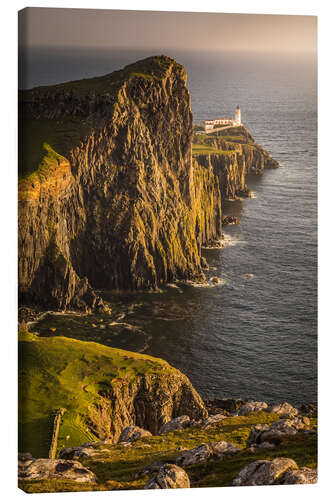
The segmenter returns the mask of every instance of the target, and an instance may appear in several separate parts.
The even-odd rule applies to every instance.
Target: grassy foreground
[[[100,344],[61,337],[40,338],[26,331],[21,331],[19,335],[19,451],[32,453],[35,458],[47,458],[51,442],[54,416],[59,408],[66,408],[60,428],[58,443],[58,450],[65,446],[74,446],[97,439],[87,425],[92,407],[101,400],[100,391],[106,391],[120,377],[126,376],[128,383],[139,375],[160,372],[164,374],[173,369],[167,362],[149,356],[107,347]]]
[[[180,431],[175,431],[159,436],[154,436],[141,439],[129,446],[100,444],[94,446],[99,450],[99,454],[93,457],[79,460],[96,474],[98,479],[97,484],[79,484],[74,482],[54,480],[22,482],[20,486],[26,491],[33,493],[42,492],[138,489],[142,488],[148,479],[148,475],[136,475],[146,466],[156,461],[166,461],[174,459],[181,454],[181,448],[192,448],[203,443],[225,440],[234,444],[244,449],[238,455],[221,460],[210,460],[204,463],[185,468],[191,479],[191,487],[229,486],[232,480],[245,465],[259,459],[272,459],[278,457],[288,457],[294,459],[299,466],[316,467],[317,459],[317,449],[316,436],[312,435],[301,434],[276,441],[276,449],[268,450],[257,449],[254,453],[245,449],[247,437],[252,427],[258,423],[270,423],[279,418],[274,414],[263,412],[258,412],[242,417],[230,417],[210,428],[193,427]],[[311,424],[315,424],[314,418]]]

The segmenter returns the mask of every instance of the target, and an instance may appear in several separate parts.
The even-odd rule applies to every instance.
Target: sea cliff
[[[211,153],[197,154],[198,135],[192,149],[193,123],[185,69],[167,56],[147,58],[106,76],[20,92],[19,106],[19,302],[23,304],[53,309],[105,310],[105,306],[94,290],[101,288],[119,290],[157,289],[165,283],[179,279],[204,280],[201,263],[201,246],[221,237],[223,197],[231,197],[246,191],[245,176],[250,170],[259,173],[274,162],[264,149],[255,144],[245,128],[235,137],[201,137],[201,143],[209,143]],[[222,147],[223,154],[213,154]]]

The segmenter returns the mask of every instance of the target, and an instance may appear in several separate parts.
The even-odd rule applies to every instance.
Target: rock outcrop
[[[295,435],[298,431],[303,430],[308,430],[310,427],[310,421],[308,417],[298,416],[291,419],[285,419],[283,418],[277,421],[270,425],[266,424],[258,424],[252,428],[247,441],[247,446],[259,445],[264,442],[268,442],[277,438],[287,436]]]
[[[221,234],[221,203],[218,182],[212,172],[192,164],[192,115],[184,68],[167,56],[148,58],[104,77],[23,91],[20,95],[20,156],[21,174],[19,188],[19,294],[21,303],[35,304],[50,308],[73,308],[90,309],[103,306],[93,292],[93,288],[123,289],[156,289],[160,284],[177,279],[201,279],[200,244]]]
[[[240,449],[236,446],[230,443],[223,441],[218,441],[220,442],[205,443],[194,448],[190,450],[185,450],[176,460],[177,464],[183,466],[188,466],[204,462],[212,458],[221,460],[229,456],[239,453]]]
[[[136,426],[127,426],[121,433],[121,434],[118,440],[118,443],[127,442],[132,442],[142,438],[143,437],[148,437],[152,435],[149,431],[146,430]]]
[[[160,434],[162,434],[170,432],[177,430],[181,430],[189,426],[191,422],[190,418],[186,415],[182,415],[167,422],[160,428],[159,433]]]
[[[298,409],[289,404],[289,403],[285,402],[285,403],[277,405],[270,406],[268,411],[272,413],[276,413],[276,414],[280,415],[280,417],[288,418],[292,418],[297,416],[299,412]]]
[[[229,128],[224,131],[209,135],[201,134],[194,135],[194,144],[196,144],[213,148],[211,152],[205,153],[196,152],[195,157],[198,163],[212,171],[218,179],[221,193],[223,199],[234,199],[240,196],[250,197],[250,192],[246,184],[246,176],[249,174],[261,175],[266,168],[277,168],[279,165],[277,161],[271,157],[265,149],[256,143],[250,134],[244,126],[233,128]]]
[[[244,467],[235,478],[232,483],[233,486],[247,486],[270,485],[275,484],[279,479],[282,476],[288,471],[297,470],[298,467],[295,461],[289,458],[276,458],[272,461],[264,460],[258,460]]]
[[[286,473],[283,479],[283,484],[313,484],[317,483],[318,479],[318,474],[316,469],[304,467],[297,470],[293,470]]]
[[[28,459],[19,456],[18,469],[18,479],[26,481],[37,480],[52,480],[56,479],[65,480],[70,480],[82,483],[96,483],[96,477],[94,473],[77,461],[72,460],[50,459],[36,459],[32,458]]]
[[[180,467],[176,465],[172,464],[166,464],[161,466],[157,475],[155,478],[149,480],[144,487],[144,489],[151,489],[190,488],[190,480],[186,472]]]
[[[242,416],[246,415],[252,412],[261,411],[265,410],[268,408],[268,404],[266,402],[258,401],[250,401],[241,406],[239,410],[239,415]]]

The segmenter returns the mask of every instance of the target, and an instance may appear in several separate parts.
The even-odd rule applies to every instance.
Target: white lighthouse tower
[[[237,125],[241,125],[241,111],[239,105],[237,105],[235,113],[235,121]]]

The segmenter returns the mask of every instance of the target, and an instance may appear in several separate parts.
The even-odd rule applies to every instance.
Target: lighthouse
[[[235,113],[235,121],[237,125],[241,125],[241,113],[239,105],[237,105]]]

